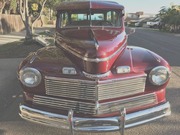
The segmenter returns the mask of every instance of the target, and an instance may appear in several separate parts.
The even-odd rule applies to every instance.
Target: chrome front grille
[[[120,109],[121,108],[126,108],[127,110],[131,109],[131,110],[136,108],[145,106],[150,105],[156,104],[157,102],[157,98],[155,94],[156,93],[150,93],[152,94],[148,94],[134,97],[121,100],[119,100],[111,102],[103,103],[99,105],[98,114],[102,114],[107,113],[114,112]]]
[[[46,94],[51,96],[68,97],[68,98],[81,99],[92,100],[92,101],[96,99],[96,92],[95,94],[96,87],[95,82],[91,81],[85,81],[76,79],[72,80],[74,79],[57,78],[50,77],[46,77],[45,80]]]
[[[155,93],[150,93],[152,94],[148,94],[134,97],[116,101],[110,102],[101,103],[95,102],[97,103],[82,102],[62,99],[58,98],[54,98],[50,97],[42,96],[35,95],[33,99],[33,104],[47,107],[57,109],[68,111],[71,109],[73,110],[77,113],[91,114],[92,115],[104,114],[118,111],[122,108],[126,108],[127,110],[145,106],[150,105],[156,104],[157,102],[157,98]]]
[[[96,114],[95,105],[94,103],[90,103],[77,101],[68,100],[57,98],[42,96],[35,95],[33,99],[33,103],[36,105],[39,105],[48,107],[57,109],[66,110],[67,110],[67,111],[71,109],[75,111],[76,111],[76,113],[92,114]]]
[[[120,80],[114,80],[103,82],[102,84],[98,85],[98,100],[102,100],[115,98],[120,97],[128,96],[144,92],[145,86],[146,76],[141,76],[143,77],[133,78],[126,79]]]
[[[45,77],[45,80],[46,94],[50,96],[61,97],[86,100],[97,101],[115,98],[121,97],[128,96],[144,92],[146,79],[146,74],[129,78],[116,79],[105,81],[90,81],[74,79],[59,78],[51,77]]]

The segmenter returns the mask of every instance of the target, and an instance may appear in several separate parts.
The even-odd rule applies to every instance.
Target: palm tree
[[[177,10],[178,9],[177,6],[173,6],[169,8],[164,7],[163,6],[159,12],[158,16],[160,17],[163,25],[163,29],[166,30],[173,32],[177,32],[180,31],[180,10]],[[178,6],[179,8],[180,9],[180,6]]]

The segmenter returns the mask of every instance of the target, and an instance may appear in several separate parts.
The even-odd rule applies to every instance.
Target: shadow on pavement
[[[0,129],[0,135],[5,135],[7,133],[5,131]]]

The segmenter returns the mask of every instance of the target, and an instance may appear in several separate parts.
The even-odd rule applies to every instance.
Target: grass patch
[[[32,41],[24,42],[24,40],[20,40],[22,41],[18,41],[6,44],[0,46],[0,58],[24,58],[31,52],[33,52],[43,47]]]

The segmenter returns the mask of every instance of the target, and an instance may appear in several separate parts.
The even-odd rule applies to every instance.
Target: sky
[[[175,5],[180,5],[180,0],[113,0],[116,1],[121,4],[125,6],[125,12],[130,13],[134,13],[140,11],[144,11],[144,13],[151,13],[155,14],[158,13],[158,12],[162,6],[170,7],[172,4]]]

